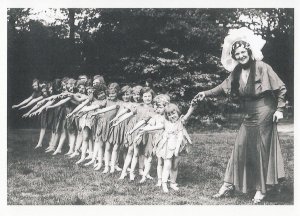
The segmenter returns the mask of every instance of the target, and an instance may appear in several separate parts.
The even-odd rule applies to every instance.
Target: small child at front
[[[184,126],[186,122],[194,110],[196,106],[192,102],[188,112],[184,116],[180,116],[181,113],[177,105],[171,103],[165,107],[165,121],[161,124],[153,126],[147,126],[142,129],[142,132],[144,132],[163,129],[164,131],[159,142],[158,143],[156,149],[156,154],[158,158],[162,158],[164,162],[162,174],[162,188],[165,193],[168,193],[168,189],[167,182],[170,175],[170,187],[174,190],[179,190],[176,181],[178,173],[178,168],[180,157],[184,151],[187,152],[189,151],[189,145],[192,144],[191,140]]]

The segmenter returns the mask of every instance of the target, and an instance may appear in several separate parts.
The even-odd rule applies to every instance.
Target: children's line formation
[[[141,176],[140,183],[144,183],[148,179],[152,179],[149,173],[151,168],[153,158],[157,158],[157,186],[167,193],[170,188],[176,191],[180,189],[177,184],[178,166],[181,154],[188,153],[192,142],[184,126],[197,105],[193,100],[187,113],[182,115],[177,105],[171,102],[167,94],[156,94],[150,87],[137,85],[132,87],[128,85],[120,87],[115,81],[107,86],[102,75],[95,75],[92,80],[85,75],[80,75],[77,80],[70,78],[56,79],[52,82],[44,82],[34,79],[32,84],[33,92],[31,96],[18,104],[11,107],[15,109],[31,109],[21,117],[26,118],[39,116],[41,127],[38,143],[35,148],[41,148],[47,127],[52,131],[50,140],[45,152],[55,155],[62,153],[63,146],[68,139],[69,149],[65,155],[71,158],[80,157],[76,164],[84,163],[84,166],[93,166],[94,170],[104,173],[113,173],[121,170],[120,181],[128,176],[131,182],[136,176],[135,170],[139,169],[137,173]],[[121,169],[119,161],[124,161]]]

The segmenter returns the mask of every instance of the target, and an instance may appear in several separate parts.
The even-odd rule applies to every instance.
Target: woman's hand
[[[202,101],[203,100],[205,96],[204,92],[199,92],[193,99],[191,102],[191,104],[194,104],[198,102],[198,101]]]
[[[280,111],[276,111],[273,115],[273,122],[277,122],[281,119],[283,118],[283,113]]]

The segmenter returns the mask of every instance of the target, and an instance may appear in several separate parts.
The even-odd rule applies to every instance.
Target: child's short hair
[[[97,96],[99,92],[105,92],[106,95],[107,93],[107,89],[106,85],[102,84],[100,84],[100,85],[96,87],[92,87],[93,91],[93,95],[96,97]],[[87,89],[88,91],[88,86]]]
[[[108,87],[108,91],[115,91],[118,95],[120,92],[120,87],[118,83],[114,82],[115,83],[110,83]]]
[[[67,83],[69,79],[69,77],[63,77],[61,81],[63,83]]]
[[[93,84],[93,83],[92,79],[88,79],[86,83],[86,86],[92,86]]]
[[[51,87],[52,89],[52,94],[53,92],[53,83],[51,82],[47,82],[46,84],[48,93],[50,94],[49,90],[50,90]]]
[[[155,98],[153,100],[153,101],[155,104],[162,103],[164,107],[165,106],[168,105],[170,102],[170,97],[168,95],[164,94],[162,94],[155,96]]]
[[[88,79],[88,76],[84,74],[82,74],[78,76],[78,80],[82,79],[80,78],[82,77],[86,77],[84,78]]]
[[[86,82],[82,80],[77,80],[76,83],[76,88],[77,88],[81,85],[82,85],[86,86]]]
[[[168,118],[167,114],[172,112],[175,111],[177,112],[180,117],[181,113],[181,112],[176,104],[172,103],[168,104],[165,108],[165,116],[168,120]]]
[[[68,78],[67,84],[75,85],[76,84],[76,80],[72,78],[70,78],[69,80]]]
[[[61,89],[61,85],[62,81],[61,79],[55,79],[53,82],[53,86],[52,84],[53,89],[53,93],[54,95],[60,93]]]
[[[39,84],[39,80],[35,78],[34,78],[32,82],[32,84],[36,82]]]
[[[41,81],[40,83],[39,81],[39,88],[41,89],[46,87],[46,82],[45,81]]]
[[[99,80],[101,84],[106,84],[103,76],[99,75],[95,75],[93,78],[93,80],[99,79],[97,80]]]
[[[91,88],[95,89],[94,90],[94,91],[98,90],[96,91],[105,91],[106,93],[107,89],[107,86],[105,84],[101,84],[99,85]],[[88,90],[88,87],[87,88]]]
[[[141,93],[142,95],[146,93],[151,93],[153,99],[155,96],[155,92],[149,87],[143,87],[141,91]]]
[[[136,93],[140,95],[141,95],[141,94],[143,87],[139,85],[136,86],[135,85],[132,89],[132,92]]]
[[[131,93],[132,92],[132,88],[128,85],[126,85],[121,88],[121,93],[122,95],[126,93],[127,92]]]

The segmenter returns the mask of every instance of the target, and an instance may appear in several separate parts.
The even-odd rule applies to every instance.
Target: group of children
[[[95,170],[99,170],[104,166],[102,173],[121,171],[120,179],[124,179],[129,174],[130,181],[135,179],[135,170],[138,164],[138,172],[141,177],[140,183],[152,178],[149,174],[153,157],[157,156],[157,186],[162,187],[164,192],[168,192],[167,182],[170,181],[170,189],[179,190],[176,182],[180,157],[183,152],[188,152],[191,140],[184,126],[196,106],[192,103],[186,115],[182,116],[180,111],[176,104],[170,102],[170,97],[164,93],[156,95],[150,87],[143,87],[139,85],[132,87],[126,85],[121,88],[117,83],[111,83],[107,86],[102,76],[96,74],[91,81],[86,75],[80,75],[77,80],[70,78],[56,79],[52,82],[46,83],[35,79],[32,84],[33,94],[27,99],[12,107],[21,109],[30,108],[28,112],[23,115],[24,118],[40,115],[41,129],[38,143],[35,148],[41,148],[47,127],[53,131],[46,152],[51,152],[55,155],[61,153],[64,143],[68,139],[69,151],[65,154],[72,158],[80,155],[80,159],[75,164],[86,162],[85,166],[93,165]],[[123,158],[123,168],[120,168],[119,159]]]

